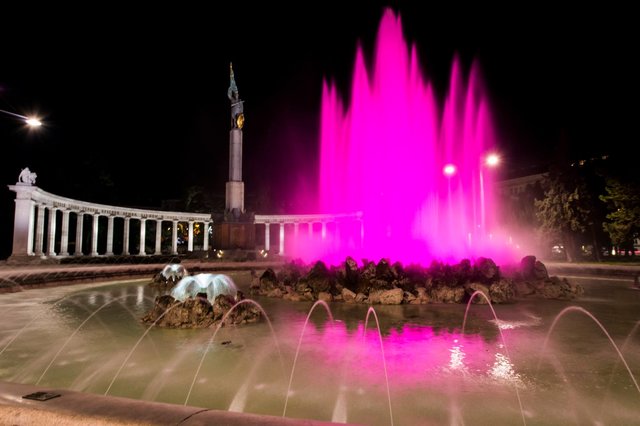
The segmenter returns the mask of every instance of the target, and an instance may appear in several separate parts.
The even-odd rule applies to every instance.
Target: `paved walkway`
[[[0,277],[10,276],[14,274],[35,273],[69,271],[92,271],[96,272],[105,271],[114,271],[131,269],[146,270],[155,270],[159,268],[158,273],[168,262],[134,263],[75,263],[59,264],[55,263],[39,264],[12,264],[4,262],[0,262]],[[252,268],[257,269],[282,265],[284,261],[247,261],[243,262],[223,261],[181,260],[181,264],[187,268],[198,269],[206,268],[216,270],[243,270]]]
[[[91,282],[112,279],[125,279],[147,277],[151,278],[162,270],[167,263],[163,263],[115,264],[0,264],[0,292],[8,292],[53,285],[59,285]],[[261,261],[243,262],[221,261],[181,260],[181,262],[190,274],[197,273],[209,273],[217,271],[248,270],[252,269],[261,270],[268,268],[276,268],[282,265],[283,261]]]
[[[591,263],[548,262],[544,262],[550,275],[567,276],[567,275],[576,276],[592,276],[625,277],[632,279],[638,279],[635,277],[640,277],[640,264],[622,264],[600,263],[595,262]]]

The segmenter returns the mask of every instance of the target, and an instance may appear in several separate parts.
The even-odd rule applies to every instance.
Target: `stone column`
[[[270,224],[269,223],[265,223],[265,249],[267,252],[270,248],[270,237],[269,228]]]
[[[114,221],[115,217],[111,214],[108,218],[107,240],[106,245],[106,253],[104,253],[108,256],[113,256],[113,249],[114,227]]]
[[[48,231],[48,256],[56,256],[55,249],[56,223],[56,213],[58,209],[52,206],[49,211],[49,215],[48,222],[49,226]]]
[[[76,226],[75,249],[74,256],[83,256],[82,247],[83,234],[84,218],[84,212],[77,212]]]
[[[321,230],[321,236],[322,240],[324,240],[326,239],[327,229],[327,223],[326,221],[322,221],[321,224],[322,225]]]
[[[69,256],[68,250],[69,232],[69,220],[70,210],[64,210],[62,213],[62,224],[61,235],[60,256]]]
[[[312,240],[313,236],[313,222],[309,222],[308,227],[309,238]]]
[[[92,225],[91,248],[91,256],[98,256],[97,246],[98,244],[98,232],[99,218],[99,214],[95,212],[92,216]]]
[[[122,254],[125,255],[129,255],[130,253],[129,249],[130,243],[130,222],[131,218],[129,217],[125,217],[124,220],[123,242],[123,250]]]
[[[142,218],[140,220],[140,236],[139,251],[139,255],[143,256],[146,255],[146,219]]]
[[[28,211],[27,228],[27,255],[34,255],[34,251],[33,248],[34,244],[35,210],[35,203],[31,200],[28,207],[29,213]],[[15,235],[17,227],[14,227],[14,251],[15,249],[16,242]],[[20,224],[20,230],[22,230],[23,224]],[[17,226],[14,221],[14,226]],[[20,242],[17,244],[20,245]]]
[[[242,129],[232,129],[230,132],[230,143],[229,148],[230,152],[229,167],[229,180],[226,184],[225,190],[226,206],[226,210],[231,212],[236,211],[239,213],[244,213],[244,183],[242,180]]]
[[[156,230],[155,245],[155,249],[154,253],[157,255],[161,254],[161,243],[162,225],[162,221],[163,220],[160,219],[156,220]]]
[[[285,232],[285,223],[279,223],[279,254],[282,255],[284,254]]]
[[[363,219],[361,219],[359,220],[360,226],[360,247],[363,247],[364,245],[364,239],[365,235]]]
[[[44,223],[45,209],[45,205],[39,203],[38,210],[36,234],[35,254],[39,256],[44,255]]]
[[[178,254],[177,247],[177,239],[178,225],[178,221],[174,219],[172,229],[172,254]]]
[[[208,222],[204,222],[204,230],[203,245],[203,249],[206,253],[209,249],[209,229],[210,223]]]
[[[193,252],[193,242],[194,234],[193,230],[194,226],[194,221],[189,221],[188,224],[188,252]]]
[[[37,187],[20,182],[15,185],[8,185],[9,189],[16,192],[13,237],[12,257],[23,257],[33,254],[35,215],[35,205],[32,199],[33,193],[37,191]]]
[[[294,240],[297,241],[299,233],[299,224],[298,222],[294,222]]]

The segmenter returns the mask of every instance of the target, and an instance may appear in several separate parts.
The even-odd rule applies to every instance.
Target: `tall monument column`
[[[242,180],[242,129],[244,124],[243,103],[239,96],[238,89],[235,82],[233,69],[230,63],[230,86],[228,90],[228,97],[231,103],[231,125],[229,145],[229,180],[226,184],[226,201],[225,210],[236,218],[245,212],[244,203],[244,183]]]
[[[229,249],[251,251],[255,249],[254,213],[245,211],[244,196],[244,183],[242,179],[243,131],[244,122],[243,102],[240,98],[234,76],[232,65],[230,63],[230,84],[227,94],[230,101],[231,111],[231,128],[229,134],[229,178],[226,183],[225,194],[225,211],[212,214],[213,222],[213,249]]]

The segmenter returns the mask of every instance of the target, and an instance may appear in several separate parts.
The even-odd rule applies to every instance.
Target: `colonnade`
[[[188,228],[187,252],[195,251],[194,241],[197,231],[199,242],[202,234],[202,244],[196,248],[205,252],[209,250],[209,242],[212,219],[210,214],[175,212],[129,208],[91,203],[54,195],[28,183],[19,182],[8,187],[16,193],[12,257],[36,256],[43,257],[138,255],[178,254],[179,235],[178,227]],[[254,215],[254,227],[264,226],[264,250],[273,251],[271,230],[273,225],[279,228],[275,240],[278,255],[286,255],[286,241],[293,243],[299,240],[323,241],[329,236],[339,241],[342,227],[350,226],[350,235],[359,235],[359,246],[364,238],[362,213],[349,214],[267,215]],[[360,227],[354,232],[354,226]]]
[[[350,214],[312,214],[290,215],[255,215],[255,225],[264,225],[264,249],[268,251],[272,250],[271,231],[271,226],[277,226],[278,230],[277,253],[281,255],[287,254],[285,250],[285,242],[289,240],[298,241],[305,228],[307,233],[307,239],[312,240],[317,239],[322,242],[327,238],[328,232],[328,227],[332,226],[335,240],[339,240],[341,227],[345,224],[350,224],[357,223],[359,228],[360,246],[364,237],[364,231],[362,215],[361,212]],[[293,235],[289,232],[288,237],[286,230],[287,225],[293,226]],[[315,229],[317,224],[320,224],[319,235]]]
[[[202,236],[202,250],[209,251],[209,229],[212,221],[210,214],[171,212],[120,207],[98,204],[75,200],[48,193],[33,185],[22,183],[8,186],[12,191],[16,192],[13,247],[12,256],[37,256],[41,257],[138,255],[169,253],[178,254],[178,228],[181,224],[188,228],[187,251],[194,251],[194,230],[198,229]],[[170,242],[163,245],[163,233],[171,232]],[[99,239],[102,244],[99,252]],[[117,243],[118,250],[113,250]]]

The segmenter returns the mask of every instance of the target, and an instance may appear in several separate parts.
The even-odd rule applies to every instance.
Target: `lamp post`
[[[485,201],[484,184],[484,170],[485,166],[490,167],[495,167],[499,163],[500,159],[498,155],[494,153],[486,155],[480,166],[479,180],[480,184],[480,193],[481,215],[481,231],[483,238],[486,231],[485,227],[486,225]]]
[[[457,170],[456,165],[449,163],[444,166],[443,170],[443,174],[446,176],[448,189],[447,195],[448,211],[448,228],[449,238],[451,238],[453,231],[453,209],[451,195],[451,180],[452,176],[456,174]]]
[[[34,117],[30,117],[15,113],[0,109],[0,112],[14,117],[22,120],[30,127],[39,127],[43,124],[42,123],[38,118]]]
[[[448,199],[449,207],[451,210],[451,177],[456,174],[457,170],[456,166],[453,164],[449,163],[444,166],[443,170],[443,174],[446,176],[448,184]]]

